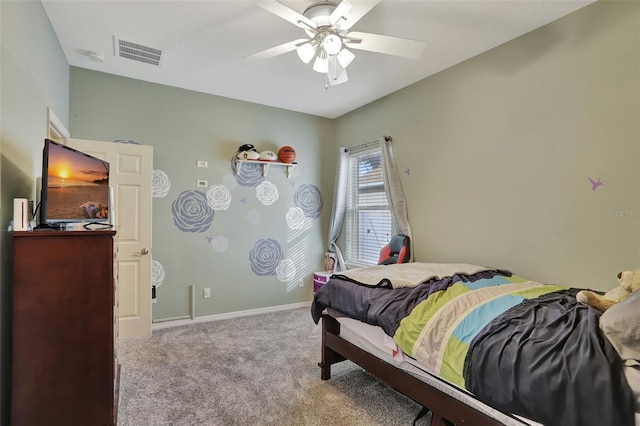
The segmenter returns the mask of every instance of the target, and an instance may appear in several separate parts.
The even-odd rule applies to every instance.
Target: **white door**
[[[117,292],[119,327],[118,334],[120,338],[137,337],[151,335],[151,265],[152,221],[152,168],[153,150],[152,146],[72,139],[65,139],[69,146],[106,161],[110,162],[110,185],[113,189],[113,206],[109,206],[110,212],[114,214],[116,235],[115,262],[117,281]]]

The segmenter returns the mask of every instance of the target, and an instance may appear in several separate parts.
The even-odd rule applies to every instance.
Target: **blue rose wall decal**
[[[307,184],[303,184],[296,192],[294,196],[294,204],[302,210],[307,217],[314,219],[320,216],[323,206],[323,199],[320,190],[315,185]]]
[[[247,162],[236,165],[235,157],[231,159],[231,169],[237,171],[236,178],[239,185],[246,186],[255,186],[264,180],[264,177],[262,173],[262,168],[260,164]]]
[[[283,257],[283,253],[280,245],[275,239],[262,239],[257,241],[253,248],[251,249],[249,257],[251,267],[254,273],[259,276],[270,276],[275,275],[278,266]]]
[[[188,190],[181,193],[174,201],[172,205],[172,211],[174,223],[177,228],[184,232],[205,232],[210,226],[213,220],[214,215],[214,211],[209,204],[205,193],[194,190]]]

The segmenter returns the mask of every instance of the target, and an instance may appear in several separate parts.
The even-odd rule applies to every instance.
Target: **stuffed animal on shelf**
[[[577,293],[576,297],[579,302],[591,306],[600,311],[603,312],[615,304],[625,299],[633,292],[640,289],[640,269],[633,271],[625,271],[617,274],[619,286],[607,292],[603,295],[587,290],[582,290]]]

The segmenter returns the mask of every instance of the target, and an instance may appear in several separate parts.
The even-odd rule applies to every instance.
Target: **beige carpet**
[[[313,323],[308,308],[292,310],[172,328],[157,331],[150,337],[124,340],[120,344],[121,381],[118,425],[126,426],[258,425],[321,425],[325,426],[388,425],[411,425],[420,408],[418,404],[389,388],[351,362],[344,362],[334,366],[331,381],[320,381],[320,327]],[[417,421],[418,426],[428,424],[427,418]]]

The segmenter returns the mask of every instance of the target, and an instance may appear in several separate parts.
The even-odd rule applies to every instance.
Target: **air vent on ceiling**
[[[162,60],[163,55],[163,51],[159,49],[143,45],[133,42],[114,37],[115,55],[119,57],[125,58],[157,66],[159,66]]]

